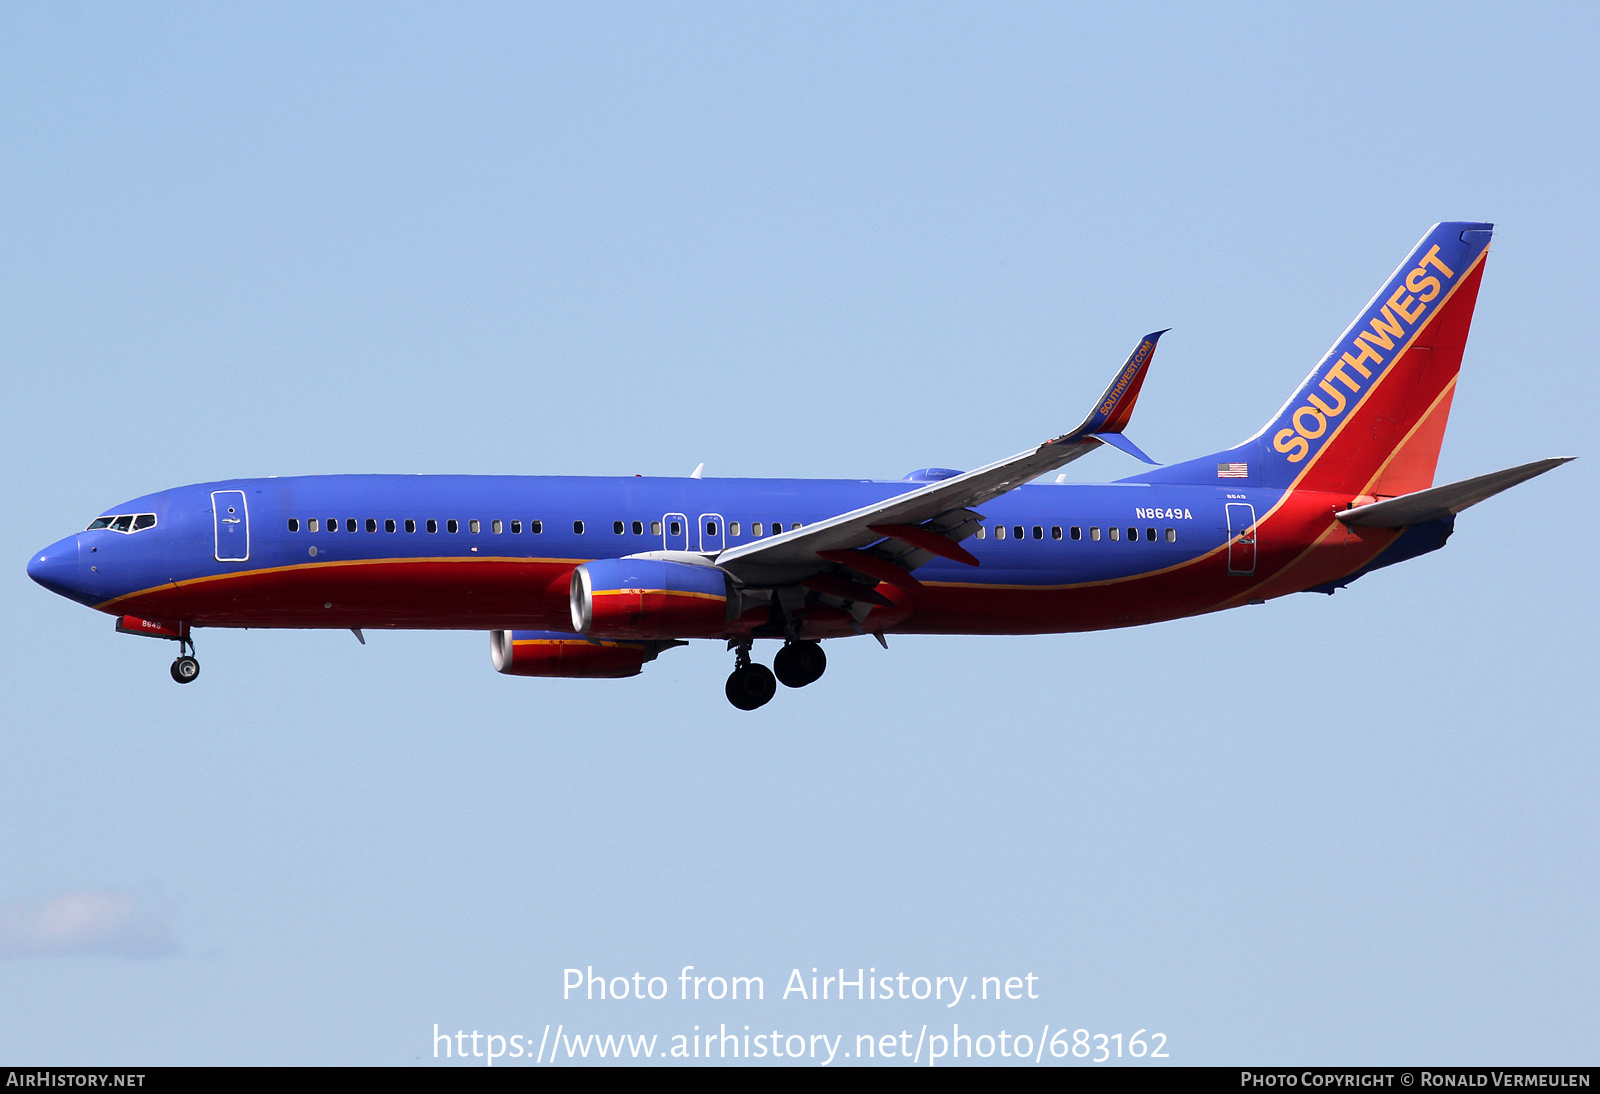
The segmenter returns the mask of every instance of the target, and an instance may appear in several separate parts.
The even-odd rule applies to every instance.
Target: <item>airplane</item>
[[[1490,223],[1443,222],[1430,229],[1266,426],[1238,446],[1172,465],[1158,466],[1124,434],[1163,330],[1144,337],[1079,426],[1014,456],[967,472],[928,467],[894,481],[661,477],[345,475],[224,480],[166,490],[117,505],[31,559],[27,574],[47,589],[115,617],[117,631],[179,642],[170,676],[181,684],[198,678],[193,632],[206,627],[352,629],[445,629],[488,630],[493,667],[516,677],[629,678],[664,652],[695,639],[723,640],[736,659],[724,691],[734,707],[748,711],[824,675],[826,639],[909,634],[1042,634],[1134,626],[1228,609],[1305,591],[1331,594],[1371,572],[1442,548],[1463,509],[1568,461],[1549,458],[1439,487],[1432,484],[1493,229]],[[1034,482],[1105,444],[1152,466],[1110,483]],[[780,642],[770,670],[751,657],[756,639]]]

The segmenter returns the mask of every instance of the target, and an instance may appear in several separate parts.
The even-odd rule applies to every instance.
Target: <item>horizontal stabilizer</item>
[[[1570,461],[1571,457],[1546,459],[1443,486],[1432,488],[1354,508],[1337,514],[1338,519],[1348,525],[1387,528],[1398,528],[1452,516],[1481,501]]]

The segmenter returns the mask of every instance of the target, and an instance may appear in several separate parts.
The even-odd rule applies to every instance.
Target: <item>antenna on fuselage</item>
[[[705,464],[700,462],[689,477],[693,479],[698,479],[702,478],[702,474]]]

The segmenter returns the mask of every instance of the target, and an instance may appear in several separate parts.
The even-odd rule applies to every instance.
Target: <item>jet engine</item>
[[[564,632],[498,630],[490,632],[492,661],[497,671],[508,675],[578,678],[620,678],[638,675],[644,663],[655,659],[663,649],[686,643],[667,641],[599,641]]]
[[[598,639],[664,639],[717,636],[737,614],[738,597],[726,572],[714,566],[660,559],[627,557],[592,561],[574,569],[570,589],[573,628],[581,634]]]

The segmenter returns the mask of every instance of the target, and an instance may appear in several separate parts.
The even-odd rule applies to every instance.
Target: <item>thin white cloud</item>
[[[171,938],[170,916],[153,900],[127,891],[74,889],[41,900],[19,901],[0,907],[0,958],[95,955],[140,958],[166,956],[176,951]]]

